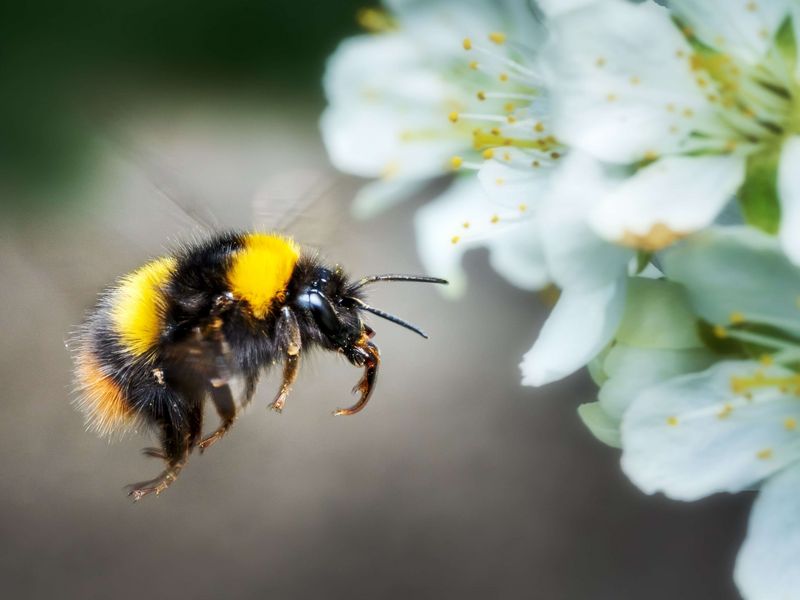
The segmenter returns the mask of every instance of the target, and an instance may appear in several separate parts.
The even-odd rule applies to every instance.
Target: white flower
[[[800,270],[788,261],[775,239],[748,227],[709,229],[666,251],[662,257],[665,274],[684,288],[689,305],[704,325],[700,328],[707,346],[728,356],[704,371],[660,379],[642,388],[633,385],[622,418],[623,471],[646,493],[662,492],[675,499],[695,500],[717,492],[735,492],[765,486],[752,512],[748,536],[736,565],[736,581],[747,599],[792,598],[800,587],[800,563],[796,562],[800,543],[800,507],[796,488],[800,466],[800,374],[796,371],[800,355]]]
[[[610,341],[622,317],[626,294],[627,269],[633,255],[632,251],[613,245],[598,237],[587,224],[588,209],[597,195],[602,195],[613,182],[601,165],[583,153],[571,152],[555,172],[550,184],[544,191],[533,195],[539,201],[530,208],[531,218],[535,220],[542,245],[547,269],[561,292],[558,302],[545,323],[533,347],[526,353],[521,364],[523,384],[536,386],[557,380],[579,369],[595,357]],[[502,195],[505,186],[498,186],[489,176],[485,183],[490,195]],[[484,170],[490,172],[499,168],[511,168],[500,165],[487,165]]]
[[[592,214],[592,226],[607,240],[655,250],[710,224],[733,196],[738,193],[746,220],[771,232],[777,229],[780,202],[780,235],[784,250],[798,264],[800,259],[800,177],[796,166],[800,157],[800,84],[795,66],[798,62],[788,15],[798,4],[789,0],[738,1],[708,0],[671,0],[671,11],[649,2],[636,5],[620,0],[605,0],[568,12],[553,20],[554,42],[546,54],[550,68],[554,126],[559,139],[606,162],[630,165],[630,179],[599,201]]]
[[[379,33],[354,37],[344,41],[329,60],[323,83],[329,103],[321,119],[322,136],[332,161],[339,170],[363,177],[381,177],[380,181],[368,185],[355,202],[356,215],[367,216],[419,189],[426,180],[452,170],[452,156],[471,150],[473,133],[465,123],[455,125],[447,118],[479,102],[475,96],[486,76],[485,66],[475,58],[468,59],[462,46],[474,36],[477,55],[486,56],[478,50],[478,38],[488,45],[499,45],[501,31],[519,33],[524,39],[537,40],[539,26],[524,0],[489,2],[477,0],[437,0],[424,2],[396,1],[388,3],[390,12],[367,11],[364,21],[380,29]],[[486,38],[492,34],[495,43]]]

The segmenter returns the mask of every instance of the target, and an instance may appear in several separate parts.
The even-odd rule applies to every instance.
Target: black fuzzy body
[[[244,234],[226,233],[196,244],[186,246],[174,254],[176,264],[162,290],[163,304],[160,308],[163,325],[157,345],[148,354],[136,355],[125,349],[113,325],[114,288],[104,292],[80,334],[79,346],[118,387],[137,424],[158,430],[164,458],[171,464],[184,460],[201,438],[204,401],[211,396],[223,416],[217,396],[219,390],[218,381],[243,380],[244,390],[237,403],[243,406],[251,398],[261,371],[284,359],[288,342],[280,329],[278,317],[282,308],[292,303],[302,291],[319,280],[319,273],[326,273],[325,292],[331,298],[340,298],[348,293],[349,282],[339,268],[326,268],[314,254],[300,255],[284,294],[275,300],[265,318],[255,318],[247,303],[232,297],[227,279],[232,256],[244,247]],[[294,309],[304,351],[314,346],[339,350],[309,312]],[[342,308],[336,313],[352,332],[351,337],[364,328],[356,311]]]

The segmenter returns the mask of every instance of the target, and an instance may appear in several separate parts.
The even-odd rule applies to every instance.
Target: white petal
[[[800,315],[797,303],[800,296],[800,270],[789,262],[781,251],[775,238],[753,228],[743,227],[715,227],[697,234],[662,253],[662,264],[668,277],[684,286],[693,309],[708,322],[720,324],[728,323],[733,313],[740,313],[746,318],[756,315],[797,323]]]
[[[670,0],[670,9],[689,26],[697,37],[708,46],[742,59],[752,64],[758,63],[771,45],[775,33],[789,13],[790,0],[729,1],[731,0]]]
[[[526,289],[540,289],[548,280],[534,222],[502,227],[492,225],[491,220],[497,209],[489,202],[480,184],[472,177],[459,177],[450,188],[436,200],[428,203],[417,211],[415,221],[419,253],[427,272],[448,279],[451,284],[442,290],[447,294],[460,295],[466,290],[466,278],[461,265],[462,256],[470,248],[489,247],[491,264],[512,283]],[[454,245],[453,236],[458,236],[459,240]],[[469,223],[469,228],[463,228],[465,223]]]
[[[767,369],[752,361],[729,361],[720,363],[701,373],[681,376],[646,389],[634,401],[623,417],[622,430],[623,451],[622,468],[637,486],[647,493],[661,491],[670,497],[682,500],[695,500],[717,492],[738,492],[751,486],[800,458],[800,436],[795,429],[800,423],[800,405],[792,393],[781,392],[777,385],[751,388],[752,399],[732,393],[733,378],[753,378],[759,370],[769,377],[792,377],[792,372],[774,367]]]
[[[537,0],[536,4],[543,12],[547,17],[551,19],[560,15],[576,9],[581,8],[599,0]]]
[[[540,213],[542,235],[549,269],[556,284],[563,288],[577,286],[586,289],[603,286],[617,279],[625,272],[627,263],[634,254],[631,250],[612,244],[598,236],[589,226],[587,218],[599,195],[616,183],[616,178],[609,177],[598,162],[580,151],[570,152],[555,171],[547,196],[546,203]]]
[[[638,171],[624,183],[605,196],[591,217],[595,230],[606,239],[617,240],[647,249],[657,249],[672,241],[672,234],[684,235],[708,226],[730,200],[744,179],[744,159],[730,156],[665,157]]]
[[[781,210],[781,219],[779,235],[784,251],[795,264],[800,265],[800,136],[794,136],[785,143],[782,150],[778,178],[778,187]],[[800,18],[800,8],[797,14]]]
[[[796,464],[769,479],[764,485],[752,509],[747,537],[738,555],[735,570],[735,580],[743,596],[749,600],[779,600],[796,598],[800,587],[800,505],[797,498],[800,487],[800,465]]]
[[[570,145],[583,149],[604,161],[622,163],[637,162],[654,152],[660,155],[676,151],[682,147],[693,123],[705,120],[712,111],[687,61],[693,50],[673,23],[667,10],[650,2],[636,4],[608,0],[589,4],[586,8],[569,12],[553,22],[553,40],[543,52],[542,66],[547,70],[552,89],[555,135]]]
[[[525,205],[532,213],[536,213],[548,188],[554,169],[549,163],[537,169],[530,166],[530,160],[524,152],[511,148],[502,152],[507,153],[510,160],[494,159],[485,161],[478,172],[478,178],[485,190],[490,200],[500,208],[504,208],[511,211],[517,211],[520,205]]]
[[[606,286],[590,290],[574,289],[565,289],[543,327],[534,345],[525,355],[520,366],[524,385],[539,386],[565,377],[588,363],[611,339],[621,319],[625,298],[625,278],[621,279]]]
[[[341,171],[364,177],[406,178],[413,177],[420,178],[436,176],[449,170],[449,159],[464,147],[463,141],[454,139],[442,126],[443,117],[438,113],[405,115],[399,114],[389,106],[330,106],[324,112],[320,122],[322,137],[333,165]],[[410,131],[428,131],[431,137],[423,139],[405,136]]]
[[[410,198],[425,187],[428,182],[423,179],[396,178],[387,180],[378,180],[365,185],[356,193],[351,209],[354,216],[359,219],[369,219],[381,213],[394,205]]]
[[[506,232],[496,232],[484,242],[490,251],[489,260],[492,267],[511,284],[522,289],[531,290],[539,290],[551,282],[545,259],[538,225],[533,222],[526,222],[509,228]]]

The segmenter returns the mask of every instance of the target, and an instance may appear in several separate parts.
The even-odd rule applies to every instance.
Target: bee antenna
[[[448,281],[440,278],[414,275],[396,274],[384,274],[380,275],[373,275],[364,277],[355,283],[350,289],[351,292],[372,283],[384,281],[399,281],[420,282],[442,284],[448,284]]]
[[[358,298],[349,297],[344,299],[355,305],[362,310],[369,312],[412,331],[418,334],[428,340],[428,335],[418,327],[398,317],[368,305]]]

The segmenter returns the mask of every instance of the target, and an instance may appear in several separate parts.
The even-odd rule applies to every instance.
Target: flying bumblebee
[[[223,437],[235,421],[238,410],[252,399],[261,371],[282,360],[284,377],[271,408],[281,413],[297,375],[301,353],[313,347],[339,352],[352,364],[363,369],[363,375],[352,391],[360,396],[353,406],[335,411],[334,415],[352,415],[365,408],[374,388],[381,355],[371,340],[375,332],[361,320],[365,311],[428,337],[418,327],[369,305],[364,300],[364,287],[380,281],[409,281],[447,284],[443,279],[410,275],[374,275],[351,281],[339,266],[326,266],[315,253],[304,252],[290,237],[267,233],[226,233],[186,246],[171,255],[148,262],[104,292],[76,336],[75,371],[81,405],[90,427],[103,434],[128,428],[148,427],[158,431],[161,447],[144,449],[146,455],[165,460],[166,468],[156,478],[127,486],[134,502],[151,493],[159,494],[175,481],[195,447],[202,452]],[[211,400],[221,420],[216,430],[202,437],[204,400]]]

